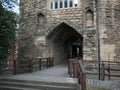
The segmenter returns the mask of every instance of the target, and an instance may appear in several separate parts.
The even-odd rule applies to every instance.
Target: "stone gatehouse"
[[[18,51],[18,63],[32,63],[32,65],[36,70],[37,66],[37,58],[42,57],[54,57],[54,65],[64,62],[62,63],[67,62],[68,59],[74,57],[80,57],[84,59],[85,60],[97,60],[98,56],[97,54],[100,53],[100,57],[102,61],[103,60],[109,61],[107,60],[116,61],[120,61],[120,12],[120,1],[118,0],[100,0],[99,6],[100,8],[99,12],[98,10],[98,4],[97,0],[21,0],[20,3],[20,18],[19,25],[20,23],[18,42],[19,46]],[[100,52],[98,49],[100,45]],[[100,43],[98,43],[98,38],[99,40]],[[98,21],[98,17],[99,15],[99,19]]]

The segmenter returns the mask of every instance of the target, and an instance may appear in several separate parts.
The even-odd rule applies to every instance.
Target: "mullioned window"
[[[78,0],[50,0],[50,7],[51,11],[53,9],[60,9],[69,8],[73,8],[78,7]]]

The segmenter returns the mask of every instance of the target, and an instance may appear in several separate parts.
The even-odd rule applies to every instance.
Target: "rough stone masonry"
[[[120,61],[120,7],[120,1],[118,0],[100,0],[100,13],[99,11],[100,17],[100,22],[99,26],[100,28],[99,32],[100,36],[100,52],[97,51],[98,46],[97,43],[98,43],[97,38],[98,38],[97,31],[97,12],[98,14],[97,8],[98,8],[97,4],[97,0],[77,0],[77,2],[74,2],[74,0],[21,0],[20,3],[20,18],[19,25],[20,23],[18,42],[19,47],[18,50],[18,65],[23,64],[30,63],[32,66],[34,71],[38,69],[38,58],[43,57],[53,57],[54,59],[54,65],[61,63],[65,63],[70,58],[76,57],[80,57],[84,59],[85,60],[97,60],[97,53],[100,53],[100,56],[101,60],[108,61],[108,59],[111,61]]]

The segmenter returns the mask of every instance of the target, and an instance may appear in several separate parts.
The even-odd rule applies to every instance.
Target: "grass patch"
[[[111,90],[109,89],[103,88],[91,86],[87,86],[87,89],[85,90]]]

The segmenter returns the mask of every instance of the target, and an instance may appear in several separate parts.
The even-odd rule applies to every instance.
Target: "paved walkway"
[[[30,73],[16,75],[8,76],[4,76],[0,78],[3,78],[8,79],[23,80],[37,81],[50,82],[65,83],[77,83],[77,79],[69,78],[68,73],[67,75],[68,70],[67,65],[65,65],[61,64],[63,65],[59,65],[49,68],[50,69],[45,69],[43,70]],[[88,86],[89,85],[90,85],[98,87],[103,87],[107,88],[111,90],[120,90],[120,82],[106,81],[95,80],[91,79],[87,79],[86,81]]]
[[[43,70],[30,73],[15,75],[3,77],[2,78],[10,79],[25,80],[42,81],[49,82],[56,82],[63,83],[61,82],[66,83],[76,83],[77,81],[77,79],[69,78],[68,73],[67,75],[68,70],[67,65],[66,65],[60,64],[62,65],[59,65],[52,67],[48,69],[45,69]]]

